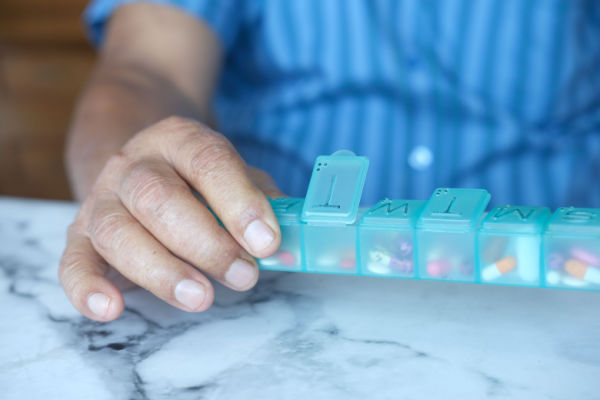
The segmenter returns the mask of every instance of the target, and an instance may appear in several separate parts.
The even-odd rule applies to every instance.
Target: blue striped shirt
[[[291,195],[304,196],[315,156],[346,148],[371,159],[363,200],[368,205],[384,197],[425,199],[439,186],[484,188],[492,192],[492,204],[542,205],[554,207],[566,205],[600,207],[600,2],[557,0],[441,0],[261,0],[154,0],[171,4],[203,20],[218,35],[227,54],[215,102],[219,130],[229,137],[248,163],[270,172],[282,189]],[[100,42],[104,24],[115,8],[129,0],[94,0],[84,14],[94,42]]]

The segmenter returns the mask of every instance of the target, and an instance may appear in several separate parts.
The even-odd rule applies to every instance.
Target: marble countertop
[[[78,207],[71,203],[0,198],[0,397],[4,399],[434,399],[600,399],[600,293],[304,274],[263,272],[255,290],[240,294],[219,286],[214,307],[205,313],[193,314],[175,310],[139,288],[126,293],[126,309],[120,320],[104,324],[85,319],[70,305],[57,282],[56,269],[64,244],[64,233]]]

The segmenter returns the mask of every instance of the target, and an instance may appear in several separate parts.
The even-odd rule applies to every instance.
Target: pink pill
[[[351,257],[344,257],[346,258],[342,258],[340,262],[340,267],[348,269],[355,268],[356,264],[355,259]]]
[[[435,277],[439,277],[447,275],[451,271],[452,267],[450,263],[446,260],[434,260],[427,263],[426,270],[429,275]]]
[[[287,251],[280,251],[277,256],[278,260],[284,265],[289,266],[295,265],[296,262],[293,254]]]
[[[600,257],[594,254],[580,248],[572,248],[571,251],[572,256],[580,261],[592,266],[600,266]]]

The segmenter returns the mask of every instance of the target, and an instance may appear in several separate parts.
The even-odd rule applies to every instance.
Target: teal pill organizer
[[[547,287],[600,290],[600,209],[572,208],[559,208],[553,215],[547,207],[501,206],[485,212],[491,197],[486,190],[444,188],[436,189],[428,201],[384,199],[368,209],[359,207],[369,161],[346,150],[327,156],[318,156],[314,166],[306,198],[281,198],[270,201],[281,227],[282,243],[277,253],[270,257],[258,260],[261,269],[288,271],[436,280],[536,287]]]

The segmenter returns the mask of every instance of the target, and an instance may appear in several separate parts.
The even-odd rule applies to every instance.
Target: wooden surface
[[[0,195],[68,199],[70,194],[63,164],[63,151],[65,138],[74,102],[88,78],[95,57],[93,49],[87,43],[79,17],[86,4],[86,0],[0,0]]]

